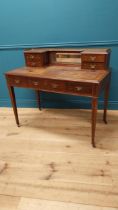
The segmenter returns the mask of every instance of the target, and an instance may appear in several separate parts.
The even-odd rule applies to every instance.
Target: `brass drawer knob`
[[[52,84],[52,88],[57,88],[58,86],[58,84]]]
[[[38,86],[40,84],[37,82],[32,83],[36,86]]]
[[[30,59],[34,59],[35,56],[34,55],[30,55],[29,57]]]
[[[82,90],[82,87],[76,87],[74,88],[78,91]]]
[[[15,83],[18,84],[20,83],[20,80],[16,79],[18,80],[15,80]]]
[[[95,61],[96,57],[95,56],[91,56],[90,59],[91,61]]]
[[[91,70],[92,69],[95,69],[96,67],[96,65],[94,64],[92,65],[90,65]]]

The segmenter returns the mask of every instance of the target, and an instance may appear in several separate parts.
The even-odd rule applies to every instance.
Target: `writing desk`
[[[84,69],[79,65],[74,65],[70,64],[66,65],[60,65],[52,64],[54,65],[50,65],[39,67],[30,67],[28,66],[20,68],[10,71],[5,74],[8,88],[15,117],[16,122],[19,127],[19,121],[18,116],[15,96],[14,87],[31,88],[37,91],[40,100],[40,98],[39,91],[44,91],[58,93],[68,94],[80,96],[91,97],[92,101],[92,115],[91,122],[92,146],[95,147],[95,137],[96,121],[98,102],[98,97],[102,90],[104,90],[105,94],[104,95],[104,107],[103,120],[106,124],[107,122],[106,116],[107,114],[107,110],[108,98],[110,82],[110,75],[111,75],[110,71],[105,69],[101,70]],[[39,108],[40,106],[40,102],[39,100]]]

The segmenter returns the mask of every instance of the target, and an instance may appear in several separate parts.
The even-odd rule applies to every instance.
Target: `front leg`
[[[11,101],[14,113],[17,126],[20,127],[20,123],[19,122],[17,109],[16,100],[15,96],[14,87],[9,85],[8,83],[8,88]]]
[[[96,147],[95,142],[95,137],[96,123],[97,114],[98,104],[98,98],[92,98],[92,123],[91,121],[92,125],[92,146],[95,148]]]

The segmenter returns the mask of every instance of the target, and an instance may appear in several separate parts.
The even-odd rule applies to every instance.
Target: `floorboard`
[[[91,114],[90,110],[45,109],[41,111],[37,109],[18,109],[21,126],[20,129],[16,126],[12,109],[8,108],[1,108],[0,119],[0,158],[1,168],[4,162],[6,165],[0,173],[0,194],[4,197],[0,197],[1,202],[0,207],[3,210],[9,210],[8,205],[5,206],[5,199],[9,198],[11,203],[12,209],[15,210],[18,206],[18,210],[29,210],[33,205],[35,210],[39,205],[42,209],[53,209],[53,207],[57,210],[66,209],[70,209],[74,210],[79,209],[87,210],[90,208],[99,209],[106,208],[109,210],[118,208],[118,126],[118,111],[108,111],[108,125],[105,125],[102,120],[103,111],[99,111],[98,115],[96,133],[96,144],[97,148],[92,148],[91,143],[90,129],[91,127],[90,120]],[[55,207],[59,204],[59,208]]]

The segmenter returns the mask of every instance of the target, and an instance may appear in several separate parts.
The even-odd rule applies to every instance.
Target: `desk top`
[[[68,81],[80,82],[95,83],[100,83],[109,73],[109,71],[101,70],[95,70],[97,71],[91,70],[84,70],[77,66],[59,66],[53,65],[55,66],[39,67],[24,67],[13,70],[6,73],[6,75],[10,76],[21,76],[33,78],[43,78],[59,80]]]

